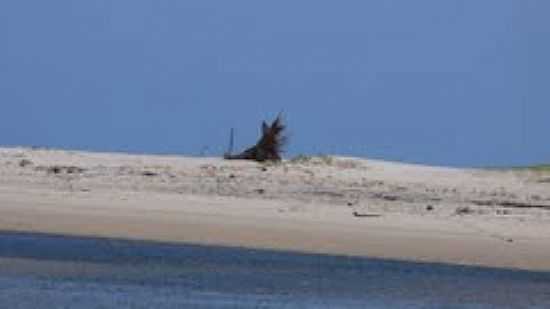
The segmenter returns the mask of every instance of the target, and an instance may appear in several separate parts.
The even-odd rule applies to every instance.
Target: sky
[[[288,124],[290,139],[286,156],[301,154],[334,154],[447,166],[511,166],[550,162],[550,88],[548,84],[550,72],[550,1],[522,0],[444,1],[438,0],[316,1],[110,0],[77,1],[67,0],[2,0],[0,6],[0,146],[30,146],[101,151],[219,156],[227,147],[230,128],[235,128],[236,148],[242,148],[255,143],[263,119],[270,120],[282,111]]]

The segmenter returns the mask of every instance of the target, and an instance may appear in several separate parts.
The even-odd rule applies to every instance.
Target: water
[[[550,272],[534,272],[373,259],[232,248],[95,238],[72,237],[44,234],[1,232],[0,237],[0,308],[390,308],[550,308]]]

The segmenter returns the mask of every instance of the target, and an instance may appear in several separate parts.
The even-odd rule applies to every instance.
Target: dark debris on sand
[[[284,133],[286,127],[283,121],[282,116],[280,113],[270,126],[264,121],[261,128],[262,132],[262,135],[258,142],[253,146],[238,154],[232,154],[233,142],[233,132],[232,130],[229,149],[224,156],[225,159],[230,160],[251,160],[259,162],[272,161],[280,161],[283,148],[287,142],[287,138]]]

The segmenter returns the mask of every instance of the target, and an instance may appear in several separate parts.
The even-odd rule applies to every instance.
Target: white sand
[[[253,247],[337,254],[540,270],[550,270],[550,175],[538,172],[469,170],[432,167],[349,158],[322,158],[301,162],[286,162],[276,165],[264,165],[248,162],[168,156],[147,156],[25,149],[21,148],[0,148],[0,230],[9,230],[46,232],[179,242]],[[465,214],[457,214],[457,209],[466,208]]]

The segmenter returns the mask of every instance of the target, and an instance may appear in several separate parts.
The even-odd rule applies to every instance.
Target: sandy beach
[[[274,164],[262,164],[240,161],[225,161],[219,158],[197,158],[170,156],[135,155],[19,148],[0,148],[0,230],[119,238],[194,244],[206,244],[407,260],[550,271],[550,174],[538,171],[461,169],[434,167],[343,157],[305,157]]]

